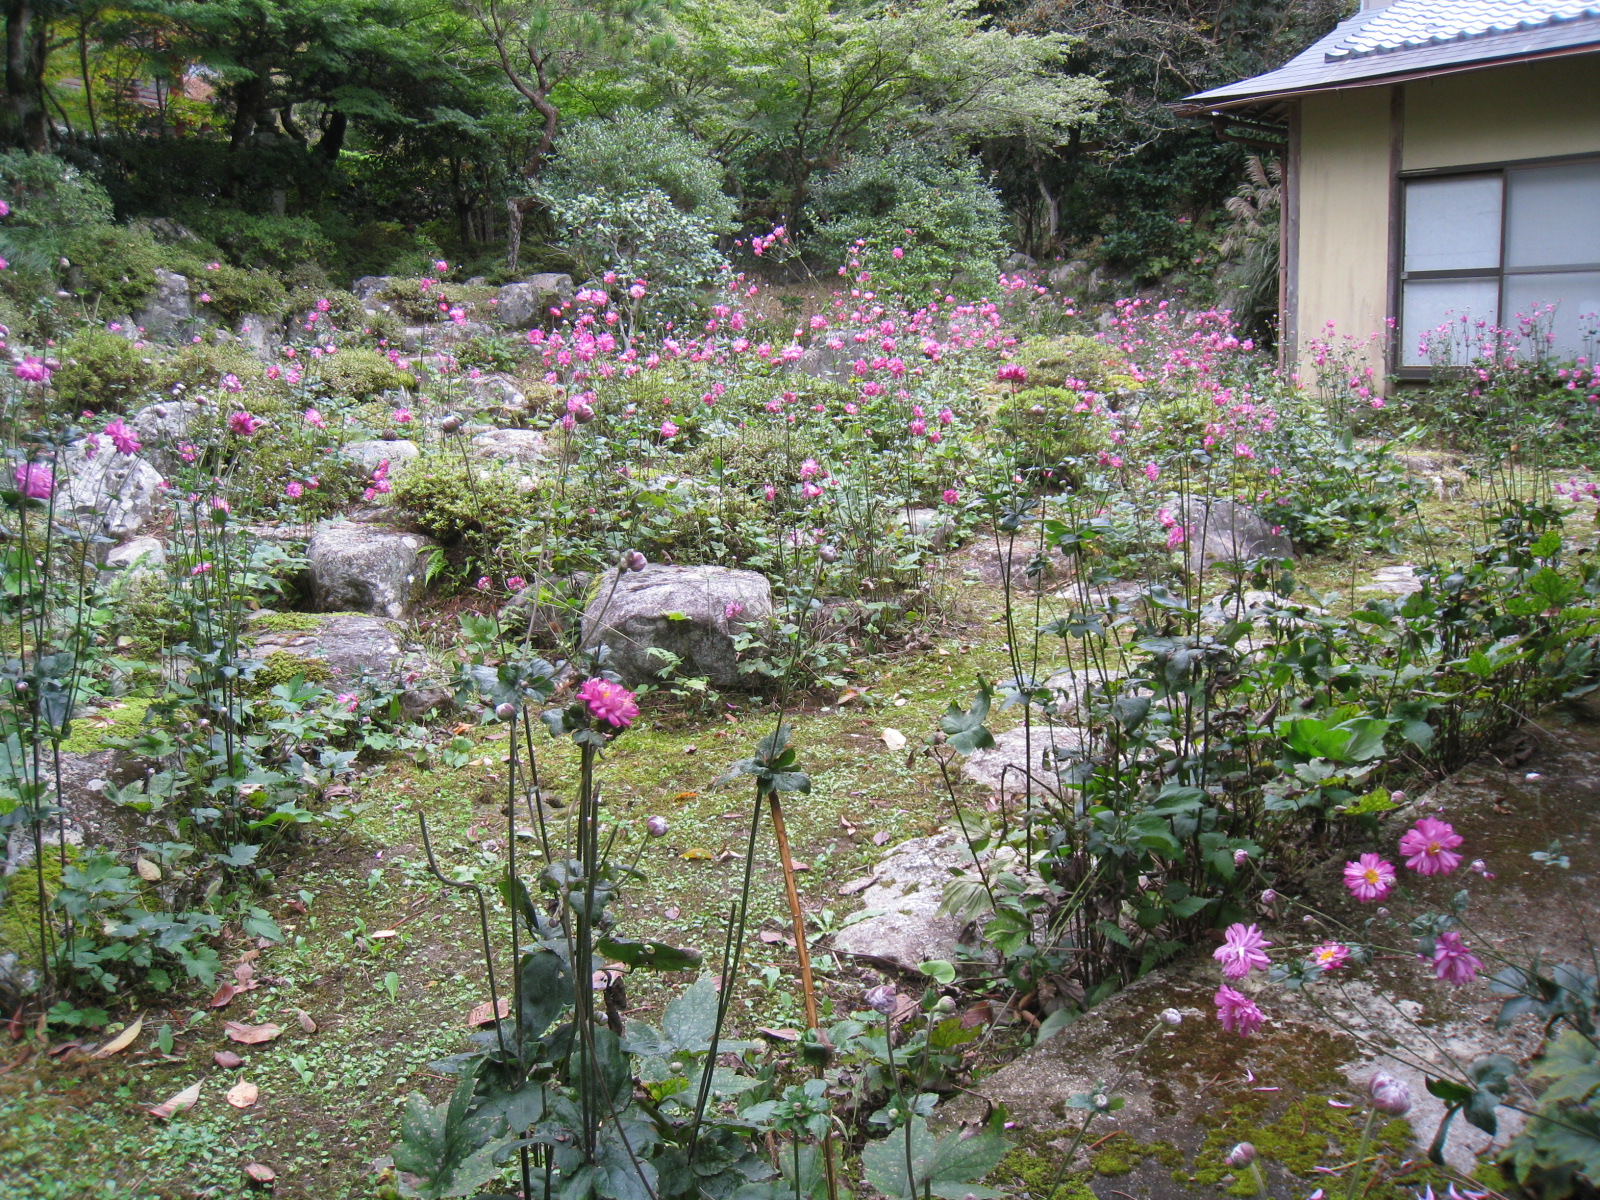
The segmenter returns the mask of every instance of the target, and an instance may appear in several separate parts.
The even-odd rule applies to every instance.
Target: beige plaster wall
[[[1405,84],[1403,170],[1415,170],[1600,152],[1600,60],[1591,55],[1482,70]]]
[[[1329,321],[1337,338],[1347,334],[1363,340],[1383,334],[1388,306],[1389,211],[1391,202],[1391,95],[1388,87],[1372,87],[1308,96],[1301,102],[1299,161],[1298,312],[1299,370],[1307,383],[1315,376],[1308,349],[1312,339],[1324,338]],[[1369,362],[1382,374],[1383,341],[1373,344]]]

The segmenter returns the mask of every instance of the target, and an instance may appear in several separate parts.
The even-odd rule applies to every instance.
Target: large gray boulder
[[[241,316],[236,327],[236,335],[250,350],[254,356],[264,361],[275,359],[283,341],[281,324],[258,314],[248,313]]]
[[[111,549],[106,556],[105,565],[108,569],[121,570],[132,568],[157,568],[166,563],[166,547],[158,537],[139,537]]]
[[[423,585],[423,570],[418,558],[431,539],[342,520],[321,526],[312,537],[307,550],[315,606],[326,612],[354,611],[396,619],[405,618]]]
[[[791,367],[794,372],[820,379],[838,379],[848,377],[861,348],[844,343],[835,346],[827,343],[818,343],[806,349]]]
[[[326,667],[334,686],[352,687],[371,682],[402,685],[402,704],[412,712],[449,705],[449,692],[443,680],[434,677],[423,654],[408,649],[388,622],[375,616],[338,613],[330,615],[312,614],[278,614],[260,618],[254,640],[254,656],[263,659],[274,653],[288,654]]]
[[[549,452],[543,433],[533,430],[509,429],[485,430],[473,436],[471,444],[475,455],[480,458],[528,465],[545,459]]]
[[[581,636],[586,647],[601,643],[610,649],[608,664],[632,686],[655,679],[670,661],[649,653],[658,648],[677,656],[680,676],[706,678],[715,688],[739,687],[749,681],[739,670],[735,639],[745,626],[759,626],[773,616],[770,582],[758,572],[711,566],[681,566],[650,564],[640,572],[610,571],[600,577],[596,594],[585,611]]]
[[[365,305],[375,296],[387,289],[394,277],[382,276],[366,276],[358,279],[351,285],[351,290],[359,302]]]
[[[1068,756],[1085,748],[1084,732],[1077,727],[1035,725],[1029,728],[1018,727],[996,736],[992,747],[974,752],[962,763],[962,775],[1004,797],[1023,795],[1060,795],[1062,790],[1058,772],[1068,765]]]
[[[834,950],[891,969],[914,974],[921,963],[933,960],[954,961],[977,948],[980,940],[961,919],[940,913],[945,885],[960,871],[975,864],[968,845],[959,832],[947,831],[928,837],[912,839],[893,847],[867,878],[845,886],[853,894],[864,882],[868,885],[859,893],[865,916],[855,920],[833,936]]]
[[[1249,507],[1232,500],[1219,500],[1195,506],[1189,514],[1186,557],[1190,571],[1197,572],[1218,563],[1247,563],[1262,558],[1276,558],[1292,560],[1294,556],[1292,543],[1279,527],[1269,525],[1262,517]]]
[[[148,338],[161,341],[174,342],[186,339],[195,325],[195,316],[189,293],[189,280],[185,276],[158,267],[155,271],[156,286],[147,299],[145,306],[136,316],[136,321]]]
[[[389,462],[391,475],[397,475],[406,464],[420,456],[420,450],[414,442],[403,439],[373,439],[347,443],[341,447],[340,452],[342,456],[358,465],[369,474],[385,462]]]
[[[497,324],[513,329],[526,330],[542,325],[551,307],[557,307],[571,299],[575,290],[572,278],[565,274],[547,273],[532,276],[525,281],[509,284],[499,289],[493,307],[494,319]]]
[[[56,502],[58,513],[71,513],[83,529],[121,539],[134,535],[154,517],[161,502],[162,476],[143,456],[117,453],[104,437],[91,458],[84,441],[75,442],[64,452],[58,466],[58,478],[65,480]]]
[[[194,424],[201,411],[201,405],[192,401],[168,400],[146,406],[134,414],[128,422],[137,434],[141,443],[141,454],[160,472],[172,472],[182,462],[178,447],[189,439]]]

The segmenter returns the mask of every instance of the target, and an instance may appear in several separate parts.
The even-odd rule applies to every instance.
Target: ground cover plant
[[[1353,1131],[1321,1121],[1322,1142],[1224,1143],[1222,1129],[1141,1152],[1204,1194],[1583,1195],[1595,1178],[1593,969],[1504,950],[1473,930],[1469,897],[1424,891],[1458,872],[1492,882],[1451,822],[1409,800],[1596,687],[1595,487],[1583,445],[1587,366],[1480,355],[1477,377],[1387,399],[1351,349],[1331,345],[1315,386],[1288,379],[1229,312],[1147,295],[1093,308],[1016,272],[989,277],[930,234],[866,221],[883,180],[858,163],[824,188],[839,264],[781,287],[713,245],[708,214],[685,252],[642,240],[651,193],[618,193],[617,219],[581,215],[591,278],[510,326],[495,311],[517,295],[466,280],[447,257],[349,293],[311,277],[282,290],[282,335],[253,344],[212,321],[165,343],[112,309],[61,310],[7,334],[0,610],[0,822],[8,836],[0,928],[0,995],[7,1018],[0,1170],[37,1196],[212,1195],[871,1196],[1098,1195],[1119,1172],[1103,1140],[1137,1064],[1176,1045],[1198,1061],[1270,1035],[1263,978],[1312,1002],[1360,973],[1401,996],[1400,960],[1463,990],[1493,965],[1501,1021],[1534,1039],[1527,1054],[1412,1058],[1445,1111],[1433,1150],[1411,1154],[1406,1084],[1374,1078]],[[1127,988],[1212,952],[1223,977],[1202,1010],[1144,1013],[1131,1052],[1050,1117],[1066,1132],[1040,1150],[1002,1106],[961,1127],[943,1115],[1008,1059],[1062,1043]],[[858,899],[898,842],[946,836],[936,915],[967,935],[909,963],[841,948],[881,915]],[[1443,1153],[1455,1120],[1494,1134],[1509,1111],[1529,1121],[1469,1172]],[[743,260],[804,262],[786,224],[734,246]],[[1473,426],[1443,416],[1460,386],[1505,397]],[[936,187],[940,161],[905,152],[918,186]],[[236,285],[203,248],[195,280]],[[657,277],[656,249],[704,271]],[[1303,937],[1270,924],[1292,910],[1314,921]],[[6,203],[77,185],[59,173]],[[1550,873],[1571,868],[1562,849],[1539,843]]]

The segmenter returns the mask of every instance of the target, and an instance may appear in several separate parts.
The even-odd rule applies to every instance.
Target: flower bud
[[[941,996],[935,1006],[936,1010],[942,1013],[953,1013],[956,1008],[956,1002],[953,997],[947,996]]]
[[[596,415],[594,409],[586,404],[580,404],[571,409],[571,414],[577,424],[587,424],[593,421]]]
[[[837,561],[838,557],[838,551],[832,544],[823,544],[818,551],[818,556],[821,561],[826,564],[831,564]]]
[[[462,428],[464,422],[460,416],[452,414],[446,417],[441,423],[441,430],[446,434],[453,434]]]
[[[495,715],[502,720],[510,720],[514,718],[516,714],[516,706],[508,702],[504,702],[496,706],[495,711]]]
[[[1383,1072],[1377,1072],[1370,1078],[1369,1089],[1373,1106],[1377,1111],[1396,1117],[1405,1115],[1410,1109],[1412,1100],[1409,1086],[1402,1080]]]
[[[1035,404],[1029,410],[1031,415],[1037,417],[1042,417],[1046,414],[1046,410],[1043,405]]]
[[[1278,894],[1272,889],[1269,888],[1262,891],[1260,895],[1260,901],[1263,905],[1270,906],[1275,903],[1278,898]]]
[[[1390,798],[1392,802],[1398,805],[1406,803],[1407,797],[1406,791],[1397,789],[1391,792]]]
[[[883,1015],[888,1016],[895,1011],[897,1004],[897,997],[895,989],[892,985],[885,984],[868,990],[864,995],[864,1001],[869,1007]]]
[[[1183,1019],[1183,1014],[1178,1010],[1170,1007],[1161,1011],[1160,1019],[1169,1026],[1176,1026],[1180,1025]]]
[[[1103,1110],[1108,1108],[1110,1104],[1110,1099],[1106,1094],[1095,1094],[1092,1098],[1092,1102],[1097,1109]]]
[[[635,572],[642,571],[648,564],[648,558],[636,549],[628,549],[621,557],[620,564],[623,569]]]
[[[1247,851],[1243,849],[1235,849],[1233,856],[1233,860],[1236,867],[1245,865],[1249,859],[1249,855]]]
[[[1245,1141],[1234,1146],[1225,1158],[1226,1164],[1236,1168],[1246,1167],[1253,1163],[1257,1157],[1257,1151],[1253,1144]]]
[[[646,831],[649,836],[658,838],[664,836],[668,832],[669,824],[665,817],[658,815],[651,815],[645,822]]]

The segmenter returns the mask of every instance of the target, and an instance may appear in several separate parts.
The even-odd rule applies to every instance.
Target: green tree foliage
[[[892,8],[860,0],[693,0],[672,23],[673,45],[652,76],[655,94],[739,172],[742,192],[794,228],[817,174],[839,167],[848,152],[880,143],[886,130],[937,144],[963,144],[985,136],[1012,136],[1027,144],[1051,144],[1093,121],[1105,94],[1097,80],[1065,71],[1071,40],[1055,34],[1017,34],[1000,28],[981,15],[974,0],[930,0]]]
[[[816,184],[809,209],[820,248],[829,261],[841,260],[858,240],[874,250],[874,286],[881,292],[897,292],[919,299],[969,284],[988,285],[1011,232],[998,193],[986,183],[977,163],[969,158],[906,141],[879,152],[850,152],[840,167]],[[893,258],[892,249],[899,248],[903,257]]]

